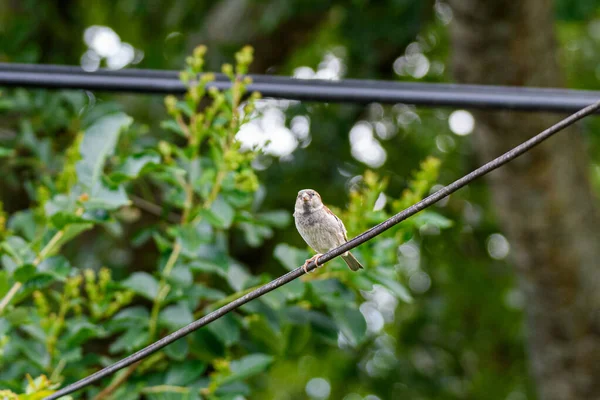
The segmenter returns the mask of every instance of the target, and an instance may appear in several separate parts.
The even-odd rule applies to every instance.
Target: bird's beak
[[[302,199],[304,202],[308,202],[310,200],[310,196],[306,193],[304,195],[303,193]]]

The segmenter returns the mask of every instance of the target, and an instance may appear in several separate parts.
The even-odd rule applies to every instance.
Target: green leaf
[[[20,265],[22,264],[15,262],[15,260],[9,256],[5,254],[0,257],[1,264],[4,270],[8,273],[12,274],[16,268]],[[2,243],[0,243],[0,248],[2,248]]]
[[[20,266],[14,271],[13,278],[18,282],[24,283],[25,282],[32,278],[36,273],[36,268],[34,265],[30,264],[25,264]]]
[[[132,306],[119,311],[105,326],[108,332],[114,333],[140,326],[148,326],[148,322],[150,318],[149,310],[142,306]]]
[[[143,172],[152,169],[149,167],[160,164],[161,158],[159,154],[154,152],[145,152],[128,157],[122,165],[114,172],[110,174],[110,181],[117,184],[139,177]]]
[[[178,101],[176,104],[176,109],[180,110],[188,117],[193,117],[191,116],[195,114],[195,111],[189,103],[185,101]]]
[[[200,157],[191,159],[189,162],[183,162],[182,166],[186,171],[186,173],[190,182],[196,182],[202,174],[202,165]]]
[[[35,365],[43,369],[49,366],[50,360],[50,356],[46,349],[45,344],[31,341],[26,341],[24,340],[19,342],[19,347],[22,353]]]
[[[357,308],[343,307],[338,308],[332,308],[331,311],[333,318],[340,330],[353,346],[356,346],[362,343],[366,336],[367,326],[363,315]]]
[[[218,228],[228,229],[232,224],[235,212],[233,208],[226,202],[222,196],[218,196],[212,204],[210,208],[210,212],[214,218],[210,221]]]
[[[199,378],[203,374],[206,369],[206,364],[198,360],[190,360],[180,363],[174,363],[169,369],[166,375],[165,384],[177,386],[185,386],[191,384]]]
[[[36,290],[41,290],[45,289],[49,286],[58,280],[51,275],[44,273],[37,273],[24,282],[22,287],[15,297],[15,301],[19,302],[27,298]]]
[[[68,211],[59,211],[51,215],[50,222],[56,229],[60,230],[69,224],[84,223],[90,222],[81,216],[79,216],[72,212]]]
[[[14,107],[14,103],[11,99],[1,98],[0,99],[0,111],[3,111],[11,109]]]
[[[245,288],[247,283],[252,276],[248,273],[246,269],[240,265],[236,263],[232,263],[227,271],[227,280],[230,286],[236,291],[240,291]]]
[[[254,223],[242,222],[237,225],[243,230],[246,242],[252,247],[259,247],[263,242],[265,238],[271,238],[273,234],[272,229],[266,226],[262,225],[258,225]]]
[[[230,188],[224,188],[222,193],[226,201],[233,206],[237,208],[242,208],[247,206],[251,204],[253,200],[253,193],[239,190],[234,187]]]
[[[197,259],[190,263],[189,267],[192,271],[208,273],[215,273],[221,275],[226,275],[228,269],[228,265],[226,265],[202,259]]]
[[[189,290],[188,295],[192,298],[198,300],[196,301],[203,300],[208,300],[212,301],[219,300],[225,297],[225,293],[221,291],[216,289],[203,286],[200,284],[194,284]]]
[[[11,286],[9,281],[9,277],[7,271],[0,270],[0,298],[4,298],[5,295],[9,290]],[[0,331],[0,335],[2,335],[1,329]]]
[[[3,336],[7,334],[11,329],[11,325],[8,321],[7,319],[2,317],[1,319],[0,317],[0,336]],[[2,272],[3,271],[0,271],[0,275]]]
[[[31,322],[31,318],[33,314],[31,308],[22,307],[18,307],[3,313],[3,316],[8,322],[14,326],[19,326],[27,324]]]
[[[291,220],[291,216],[290,212],[282,210],[278,210],[274,211],[266,212],[258,214],[258,219],[263,222],[267,223],[269,225],[279,228],[286,228],[289,224]]]
[[[44,259],[37,267],[38,272],[48,274],[57,279],[63,282],[69,274],[71,272],[72,268],[68,260],[64,256],[59,255]]]
[[[299,355],[303,353],[305,347],[308,343],[312,335],[311,328],[310,324],[289,324],[284,327],[285,343],[285,353],[292,355]]]
[[[251,397],[252,390],[249,385],[241,381],[238,381],[226,384],[219,387],[214,393],[215,398],[221,400],[240,400],[247,399]]]
[[[190,353],[201,359],[205,359],[209,360],[215,358],[225,356],[225,349],[222,343],[216,339],[214,335],[207,329],[200,329],[189,335],[190,345]]]
[[[227,347],[231,346],[237,343],[240,339],[241,334],[240,329],[238,322],[234,316],[230,314],[228,314],[223,317],[219,319],[214,321],[208,325],[208,329],[215,335],[215,337]]]
[[[239,380],[242,380],[265,371],[273,361],[273,357],[269,355],[259,353],[255,353],[241,358],[230,363],[231,374],[220,379],[220,384],[223,384]]]
[[[149,334],[146,328],[146,324],[142,325],[135,326],[129,329],[109,346],[109,353],[114,354],[119,353],[124,351],[129,352],[135,351],[146,344],[149,338]]]
[[[189,224],[174,226],[169,232],[169,234],[179,239],[182,246],[182,253],[189,257],[197,257],[200,245],[204,243],[208,243],[213,239],[213,234],[211,224],[201,222],[195,225]]]
[[[14,149],[7,148],[3,147],[0,147],[0,158],[7,157],[9,157],[15,154],[15,153]]]
[[[281,287],[279,291],[283,293],[287,301],[296,301],[302,298],[305,292],[307,286],[302,282],[300,280],[296,279]]]
[[[310,255],[308,251],[293,247],[284,243],[280,243],[276,245],[274,252],[274,256],[286,269],[291,270],[303,265],[306,259],[310,258]]]
[[[28,323],[30,324],[22,324],[19,329],[21,329],[29,335],[29,336],[37,341],[42,342],[42,343],[46,341],[47,337],[47,335],[43,328],[39,325],[32,323]]]
[[[166,278],[173,289],[178,288],[189,287],[194,284],[193,280],[193,276],[191,271],[189,265],[184,263],[177,263],[171,271],[170,275]]]
[[[166,130],[170,131],[179,135],[183,137],[187,137],[186,136],[184,132],[176,121],[172,120],[165,120],[167,121],[163,121],[160,123],[160,127]]]
[[[19,265],[30,263],[34,260],[36,255],[30,248],[29,244],[22,238],[18,236],[9,236],[4,242],[0,242],[0,248],[4,250],[7,254],[2,256],[2,262],[5,270],[12,274]]]
[[[160,233],[156,231],[152,233],[152,237],[159,251],[159,252],[164,253],[171,250],[173,248],[173,244],[166,238],[161,235]]]
[[[51,253],[49,253],[50,256],[58,252],[63,245],[71,240],[83,232],[92,228],[93,228],[94,224],[92,223],[76,223],[65,226],[64,233],[60,239],[56,243]]]
[[[317,280],[310,282],[310,286],[315,296],[314,302],[317,303],[322,302],[333,308],[338,308],[343,307],[348,304],[353,304],[356,296],[349,288],[336,279],[327,279],[323,280]]]
[[[185,360],[189,352],[189,346],[187,340],[184,338],[182,338],[165,347],[163,350],[168,357],[174,360],[181,361]]]
[[[35,237],[37,227],[34,212],[30,209],[20,211],[13,213],[10,217],[7,225],[10,230],[17,234],[19,234],[24,237],[28,241],[33,241]]]
[[[406,287],[394,279],[383,276],[379,274],[374,274],[369,277],[375,282],[380,284],[389,290],[399,299],[407,303],[412,303],[413,299],[410,293],[406,288]]]
[[[95,197],[100,189],[101,181],[105,163],[108,157],[113,154],[116,145],[121,131],[129,127],[134,119],[123,113],[115,113],[100,118],[84,132],[84,136],[80,146],[80,151],[82,158],[76,165],[78,180],[89,192],[90,197]]]
[[[169,165],[161,165],[161,168],[153,174],[153,176],[164,182],[175,185],[179,185],[181,180],[181,179],[185,178],[186,174],[185,170],[181,168]]]
[[[415,226],[420,227],[427,224],[432,225],[441,229],[445,229],[450,227],[453,225],[453,221],[445,217],[440,214],[433,211],[423,211],[413,216],[410,220]]]
[[[129,307],[122,310],[117,313],[113,318],[113,320],[123,320],[132,322],[137,323],[147,322],[150,316],[148,310],[141,306],[132,306],[134,307]]]
[[[81,345],[91,339],[101,337],[105,334],[105,330],[103,326],[97,326],[83,319],[73,321],[72,319],[67,326],[67,333],[63,339],[65,339],[68,346],[73,347]]]
[[[131,203],[123,186],[120,186],[116,189],[111,189],[100,183],[96,188],[95,192],[85,204],[86,210],[102,209],[107,210],[112,210],[131,204]]]
[[[190,323],[194,320],[193,316],[189,309],[182,304],[177,304],[175,305],[171,305],[163,309],[160,313],[158,318],[161,325],[173,330],[178,329]]]
[[[120,282],[122,287],[127,288],[144,297],[150,300],[154,300],[158,294],[159,284],[157,280],[151,275],[145,272],[135,272],[129,277],[124,281]]]
[[[134,233],[130,243],[134,248],[138,248],[147,243],[152,237],[155,231],[155,227],[145,227],[140,229]]]
[[[273,328],[269,323],[267,319],[264,315],[256,314],[246,318],[247,324],[247,331],[254,343],[260,344],[266,348],[271,353],[281,353],[283,342],[280,335]]]
[[[75,201],[67,195],[62,194],[58,194],[53,197],[49,200],[44,203],[44,210],[47,217],[51,217],[60,212],[67,212],[74,213],[75,209]]]

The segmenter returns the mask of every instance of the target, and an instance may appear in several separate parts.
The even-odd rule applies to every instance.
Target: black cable
[[[266,75],[251,75],[253,82],[249,87],[249,91],[259,91],[265,97],[310,101],[358,103],[364,104],[375,102],[390,104],[402,103],[429,106],[459,107],[485,109],[502,109],[530,111],[573,112],[590,104],[600,96],[600,92],[546,88],[532,88],[497,86],[361,80],[308,80]],[[178,72],[170,71],[135,69],[111,70],[102,69],[94,72],[87,72],[78,67],[70,66],[0,63],[0,86],[60,89],[79,89],[105,91],[165,94],[181,94],[185,92],[185,86],[178,78]],[[224,90],[230,86],[229,80],[223,74],[216,74],[216,80],[212,85]]]
[[[320,265],[358,246],[379,235],[393,226],[444,198],[476,179],[505,164],[531,149],[551,136],[584,117],[593,113],[600,109],[600,100],[564,119],[525,142],[441,189],[431,195],[372,228],[342,245],[326,253],[319,258]],[[127,357],[46,397],[45,400],[53,400],[78,390],[114,373],[119,370],[145,358],[177,340],[219,318],[252,300],[296,279],[305,273],[301,266],[247,294],[233,301]],[[315,269],[316,265],[312,262],[307,266],[308,271]]]

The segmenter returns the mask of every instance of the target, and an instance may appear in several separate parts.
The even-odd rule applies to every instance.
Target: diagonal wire
[[[247,89],[259,92],[265,97],[310,101],[355,103],[364,104],[375,102],[390,104],[402,103],[429,106],[460,107],[487,109],[504,109],[530,111],[575,112],[599,98],[600,92],[551,88],[534,88],[499,86],[365,80],[347,79],[337,81],[313,79],[306,80],[280,76],[262,75],[249,75],[254,82]],[[140,69],[109,70],[103,69],[90,73],[77,66],[0,63],[0,86],[61,89],[71,89],[162,94],[183,94],[187,89],[181,81],[177,71]],[[232,82],[222,74],[215,74],[216,80],[208,85],[222,90],[229,88]]]
[[[476,179],[496,169],[528,151],[551,136],[586,116],[596,112],[600,109],[600,100],[592,104],[562,120],[549,128],[468,174],[437,191],[431,195],[349,241],[321,256],[319,260],[321,264],[330,260],[358,246],[379,235],[409,217],[430,206]],[[292,281],[305,274],[303,268],[299,267],[214,311],[125,358],[48,396],[44,400],[53,400],[78,390],[114,373],[119,370],[145,358],[175,341],[221,317],[248,302]],[[315,269],[316,265],[312,260],[307,267],[308,271]]]

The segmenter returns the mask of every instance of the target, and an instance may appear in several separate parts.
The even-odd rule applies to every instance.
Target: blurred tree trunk
[[[499,218],[514,250],[513,255],[521,288],[525,296],[530,366],[541,400],[600,399],[600,308],[600,228],[595,198],[592,194],[587,171],[589,166],[582,138],[575,128],[560,133],[538,148],[490,175],[489,180]],[[454,77],[460,82],[503,85],[560,86],[563,82],[557,60],[557,48],[553,28],[553,9],[551,0],[528,0],[517,2],[506,0],[450,0],[455,17],[451,27],[452,36]],[[474,142],[481,161],[487,161],[555,123],[560,117],[552,115],[509,112],[479,112],[475,113],[477,124]]]

